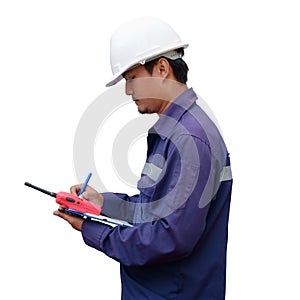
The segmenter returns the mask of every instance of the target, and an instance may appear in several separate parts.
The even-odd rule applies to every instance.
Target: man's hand
[[[65,213],[59,210],[57,210],[53,212],[53,214],[65,220],[75,229],[79,231],[81,231],[82,226],[84,219],[81,218],[67,213]],[[104,200],[102,195],[96,191],[96,190],[89,186],[87,186],[84,193],[79,197],[81,197],[89,201],[97,206],[101,208]],[[77,196],[80,191],[83,184],[79,184],[71,187],[70,190],[71,193]]]
[[[57,210],[53,212],[53,214],[65,220],[75,229],[81,232],[82,226],[84,219],[76,216],[70,215],[72,214],[65,213],[59,210]]]
[[[103,196],[94,189],[88,185],[85,190],[80,197],[81,197],[89,201],[97,206],[101,208],[103,205],[103,200],[104,202]],[[73,194],[77,196],[80,191],[83,184],[79,184],[71,187],[70,190],[71,194]]]

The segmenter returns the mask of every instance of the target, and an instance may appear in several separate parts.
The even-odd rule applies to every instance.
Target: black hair
[[[189,69],[185,61],[181,58],[178,58],[174,60],[167,58],[162,55],[162,56],[151,61],[147,62],[146,62],[144,66],[149,73],[152,74],[154,66],[160,58],[165,58],[169,63],[172,68],[175,77],[177,81],[181,83],[186,84],[188,78],[187,76]],[[175,50],[182,55],[180,56],[182,57],[184,54],[184,48],[180,48]]]

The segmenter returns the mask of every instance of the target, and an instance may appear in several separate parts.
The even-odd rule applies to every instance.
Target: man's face
[[[161,114],[165,111],[169,104],[169,103],[164,96],[163,78],[160,77],[156,67],[154,67],[152,75],[148,73],[144,66],[140,65],[130,70],[125,73],[124,77],[126,81],[126,94],[131,95],[133,100],[136,104],[140,113],[156,113]]]

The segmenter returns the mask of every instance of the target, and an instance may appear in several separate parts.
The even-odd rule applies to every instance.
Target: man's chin
[[[147,108],[145,108],[138,106],[137,109],[138,107],[138,112],[141,114],[145,114],[149,113]]]
[[[147,112],[145,110],[139,109],[138,108],[138,112],[141,114],[146,114]]]
[[[148,109],[142,109],[138,108],[138,112],[141,114],[153,114],[154,112]]]

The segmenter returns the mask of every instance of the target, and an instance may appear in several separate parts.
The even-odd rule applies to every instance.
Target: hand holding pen
[[[94,189],[88,185],[88,183],[90,179],[92,174],[90,173],[89,173],[84,183],[75,185],[70,188],[70,192],[73,194],[83,198],[89,201],[99,207],[102,207],[103,205],[103,200],[104,202],[103,196]]]

